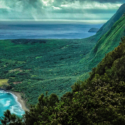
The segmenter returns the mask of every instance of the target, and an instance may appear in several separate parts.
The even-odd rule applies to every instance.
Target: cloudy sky
[[[75,22],[102,23],[106,22],[117,10],[124,2],[124,0],[0,0],[0,20],[2,21],[6,20],[13,21],[11,20],[26,21],[30,20],[41,21],[64,21]]]

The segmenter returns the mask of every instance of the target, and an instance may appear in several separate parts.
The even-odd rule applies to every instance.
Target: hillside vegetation
[[[96,35],[98,35],[100,37],[103,35],[112,28],[113,24],[121,18],[121,17],[125,12],[125,4],[122,4],[120,7],[112,17],[100,28]]]
[[[37,99],[39,95],[48,91],[48,95],[54,93],[58,95],[60,97],[68,91],[71,91],[71,87],[80,75],[87,71],[84,70],[84,69],[82,64],[79,64],[79,60],[87,54],[91,49],[95,43],[93,41],[87,42],[92,38],[86,38],[88,39],[80,40],[22,40],[1,40],[0,43],[0,80],[4,81],[8,80],[8,84],[1,84],[0,82],[0,87],[6,89],[19,92],[22,94],[23,99],[27,100],[27,106],[30,106],[30,104],[35,104],[37,103]]]
[[[20,92],[22,94],[22,98],[27,101],[27,106],[30,107],[30,104],[35,104],[38,102],[37,99],[40,94],[48,91],[48,95],[54,93],[58,95],[60,99],[66,92],[71,91],[71,85],[73,85],[75,81],[79,80],[83,81],[89,77],[89,73],[93,67],[97,65],[105,55],[104,54],[114,49],[118,44],[121,38],[124,34],[123,28],[124,20],[122,24],[119,20],[117,23],[115,23],[119,25],[110,29],[110,28],[120,17],[118,16],[123,14],[124,5],[119,8],[119,9],[115,15],[108,22],[110,25],[109,29],[105,28],[107,27],[107,23],[104,25],[102,27],[96,35],[90,37],[85,39],[75,40],[27,40],[23,39],[17,40],[0,40],[0,80],[9,80],[5,85],[1,84],[0,88],[8,89],[14,91]],[[104,34],[109,30],[108,36]],[[117,30],[121,24],[122,25],[118,32]],[[101,37],[102,31],[104,35]],[[101,46],[105,47],[104,50]],[[91,52],[89,51],[93,48]],[[80,64],[80,60],[82,60],[81,62]],[[117,32],[114,34],[112,33]],[[112,41],[110,42],[107,41]],[[115,45],[114,43],[115,40]]]
[[[6,81],[6,84],[1,83],[1,88],[8,89],[14,91],[20,92],[22,94],[22,98],[27,101],[27,105],[30,109],[30,111],[25,113],[22,119],[16,116],[11,114],[9,110],[6,111],[2,120],[1,121],[3,125],[60,125],[90,125],[88,124],[94,125],[98,124],[99,125],[103,124],[113,125],[124,124],[125,121],[124,116],[124,87],[125,83],[124,74],[124,56],[125,38],[120,42],[121,37],[125,35],[125,16],[123,16],[116,22],[111,23],[112,19],[118,19],[116,14],[109,22],[102,27],[97,34],[91,37],[85,39],[77,40],[9,40],[4,40],[0,41],[0,81]],[[110,23],[109,31],[105,26]],[[100,37],[102,29],[104,35]],[[93,45],[95,47],[92,49]],[[77,82],[74,84],[75,80]],[[124,12],[118,11],[122,13]]]
[[[119,19],[119,20],[115,22],[111,29],[107,32],[100,38],[96,44],[88,54],[82,59],[81,60],[80,62],[84,65],[86,65],[86,70],[90,71],[93,67],[97,66],[98,63],[104,58],[105,54],[106,54],[111,51],[116,47],[119,45],[121,38],[121,37],[125,36],[125,15],[123,16]],[[87,78],[89,77],[88,73],[90,72],[86,73]],[[82,76],[82,79],[84,79],[84,76]]]
[[[125,102],[125,78],[124,74],[125,68],[125,36],[122,40],[122,41],[118,47],[117,47],[112,51],[107,54],[97,66],[97,67],[93,68],[88,79],[83,82],[79,82],[75,83],[72,87],[72,92],[68,92],[66,93],[62,96],[60,102],[58,97],[56,94],[52,94],[48,96],[46,91],[46,96],[43,95],[45,94],[41,94],[38,99],[38,103],[36,105],[32,106],[31,107],[29,112],[26,111],[22,119],[21,119],[13,114],[11,114],[9,110],[6,111],[2,120],[1,121],[3,125],[58,125],[111,125],[124,125],[125,123],[125,106],[124,108]]]

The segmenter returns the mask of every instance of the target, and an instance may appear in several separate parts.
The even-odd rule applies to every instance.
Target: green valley
[[[27,106],[29,106],[29,104],[35,104],[37,103],[37,99],[39,95],[48,91],[48,94],[54,93],[56,94],[60,97],[68,91],[71,91],[71,85],[73,85],[77,78],[78,77],[85,72],[85,71],[82,64],[79,64],[79,60],[85,56],[91,49],[96,43],[94,42],[88,42],[88,38],[84,40],[22,40],[6,40],[0,41],[0,79],[9,79],[8,84],[10,85],[4,85],[4,88],[7,89],[18,92],[24,93],[26,95],[22,97],[27,100]]]

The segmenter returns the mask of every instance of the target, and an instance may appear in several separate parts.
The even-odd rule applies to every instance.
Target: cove
[[[10,110],[11,113],[13,114],[13,113],[18,116],[21,117],[22,117],[22,116],[25,112],[22,108],[21,104],[17,101],[17,97],[13,94],[9,92],[3,91],[5,90],[0,90],[0,117],[2,117],[3,116],[5,111],[8,110]]]

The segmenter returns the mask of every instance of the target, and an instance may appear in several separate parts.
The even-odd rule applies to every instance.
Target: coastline
[[[4,91],[9,92],[13,94],[17,97],[17,101],[21,104],[23,110],[25,111],[29,111],[29,110],[26,106],[25,100],[23,99],[22,98],[20,93],[19,92],[15,92],[6,90]]]

